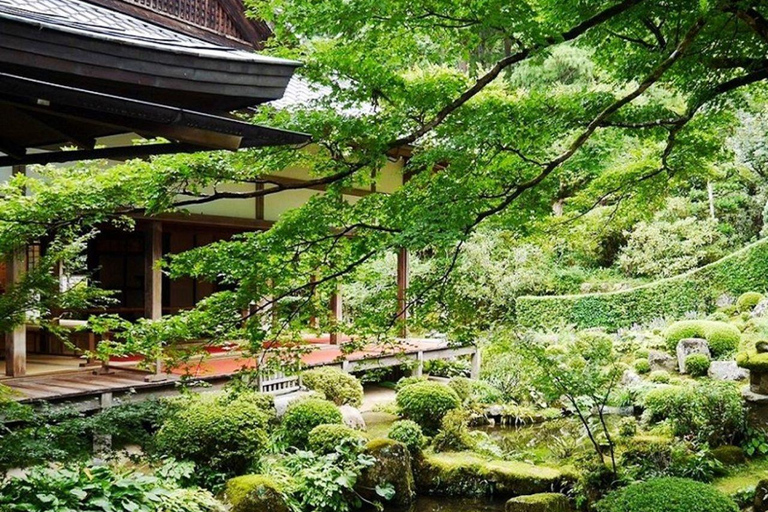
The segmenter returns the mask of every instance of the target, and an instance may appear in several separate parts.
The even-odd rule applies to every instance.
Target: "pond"
[[[505,501],[480,498],[456,498],[429,496],[419,496],[416,501],[410,508],[404,509],[385,509],[385,512],[503,512],[505,509]]]

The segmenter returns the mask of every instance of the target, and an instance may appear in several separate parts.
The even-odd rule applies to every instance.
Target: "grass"
[[[768,457],[751,461],[745,465],[733,467],[729,470],[729,474],[724,477],[716,479],[712,484],[719,490],[731,496],[747,488],[754,488],[760,480],[768,478]]]

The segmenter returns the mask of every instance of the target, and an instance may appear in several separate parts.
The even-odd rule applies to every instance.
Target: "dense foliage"
[[[309,440],[310,432],[315,428],[321,425],[342,424],[342,416],[338,408],[331,402],[317,398],[301,398],[290,403],[282,419],[281,431],[283,441],[290,446],[294,446],[305,449]]]
[[[317,392],[321,394],[327,399],[338,405],[350,405],[357,408],[361,405],[363,396],[363,388],[360,382],[353,376],[333,367],[323,367],[306,371],[301,374],[302,384],[309,389]]]
[[[711,512],[735,512],[739,510],[736,504],[724,494],[707,485],[689,480],[677,478],[660,478],[632,485],[613,493],[599,503],[597,508],[601,512],[688,512],[697,510]]]
[[[657,318],[680,317],[691,311],[709,311],[715,308],[717,299],[724,294],[735,295],[765,288],[768,271],[768,242],[760,241],[712,264],[681,275],[626,290],[604,293],[564,296],[542,297],[521,297],[516,302],[516,312],[519,323],[530,328],[553,328],[564,325],[575,325],[580,328],[599,327],[611,330],[649,322]]]
[[[396,399],[398,408],[401,415],[417,423],[427,434],[434,434],[438,429],[444,416],[450,411],[460,407],[461,401],[452,388],[440,383],[431,381],[415,382],[398,390]]]

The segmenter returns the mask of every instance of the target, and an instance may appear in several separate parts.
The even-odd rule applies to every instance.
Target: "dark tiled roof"
[[[256,53],[216,44],[171,30],[114,10],[80,0],[0,0],[0,17],[20,22],[36,25],[42,28],[78,34],[93,38],[115,41],[127,44],[198,56],[270,63],[289,62],[260,55]]]

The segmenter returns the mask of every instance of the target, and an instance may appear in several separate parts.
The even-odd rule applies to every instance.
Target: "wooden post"
[[[26,325],[23,321],[22,323],[6,334],[5,345],[5,375],[9,377],[20,377],[26,375],[27,365],[26,342]],[[25,248],[14,252],[6,261],[6,282],[8,286],[20,282],[22,276],[26,269],[26,255]]]
[[[154,321],[158,320],[162,318],[162,273],[157,263],[162,257],[162,223],[158,221],[150,221],[145,239],[145,289],[144,302],[145,318]],[[162,373],[162,360],[160,357],[155,364],[155,374],[152,380],[157,380]]]
[[[330,334],[330,343],[333,345],[339,345],[339,335],[335,328],[343,321],[342,297],[340,288],[338,286],[336,290],[332,295],[330,301],[331,321],[333,328]]]
[[[403,338],[408,338],[408,299],[409,277],[409,254],[407,249],[402,248],[398,251],[397,260],[397,318],[399,325],[399,336]]]
[[[417,377],[422,377],[424,368],[424,355],[423,351],[418,351],[416,360],[417,364],[412,372],[412,376]]]
[[[471,363],[470,378],[477,380],[480,376],[481,363],[481,359],[480,350],[475,346],[475,351],[472,355],[471,359]]]

